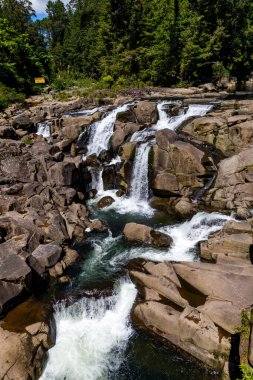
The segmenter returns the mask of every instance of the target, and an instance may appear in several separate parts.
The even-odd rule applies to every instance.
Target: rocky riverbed
[[[74,99],[68,102],[41,102],[20,111],[13,106],[0,116],[0,310],[2,317],[0,328],[1,354],[0,377],[4,379],[36,379],[40,377],[49,349],[54,346],[57,332],[51,310],[44,301],[43,306],[38,300],[38,293],[46,293],[51,284],[68,287],[75,283],[75,276],[69,268],[82,268],[88,282],[90,268],[101,268],[96,276],[103,282],[105,278],[119,276],[128,262],[128,274],[138,290],[136,299],[117,315],[116,324],[126,320],[131,310],[132,320],[138,329],[148,330],[158,337],[168,342],[226,378],[234,378],[239,364],[253,365],[250,326],[253,297],[253,248],[252,217],[253,195],[253,100],[245,98],[229,99],[227,93],[217,92],[212,85],[201,88],[131,91],[114,99]],[[43,378],[57,379],[64,375],[71,380],[75,374],[57,373],[52,353]],[[87,259],[84,246],[91,240],[101,247],[104,257],[95,250]],[[128,284],[119,292],[119,301],[130,293],[135,298],[133,286]],[[102,374],[106,371],[108,359],[103,357]],[[104,301],[103,312],[110,308],[111,301]],[[159,222],[155,222],[154,214],[160,215]],[[111,352],[115,346],[103,347]],[[248,323],[245,335],[245,319]],[[98,377],[95,371],[92,380]],[[87,329],[84,323],[80,328]]]

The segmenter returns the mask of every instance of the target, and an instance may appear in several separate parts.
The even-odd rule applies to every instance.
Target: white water
[[[131,198],[137,202],[140,201],[148,201],[149,194],[148,177],[148,161],[150,149],[151,147],[149,142],[142,144],[136,149],[136,152],[132,171],[131,188],[130,194]]]
[[[102,150],[108,150],[109,141],[113,133],[117,114],[127,110],[130,104],[126,104],[116,108],[100,121],[93,123],[90,128],[90,134],[89,138],[87,156],[94,154],[99,155]]]
[[[57,337],[56,344],[49,352],[49,359],[41,380],[87,380],[108,379],[110,373],[118,369],[124,357],[124,351],[128,341],[133,332],[130,323],[130,312],[136,296],[137,292],[134,285],[127,280],[123,280],[116,288],[112,297],[103,297],[99,299],[89,298],[84,298],[72,305],[66,308],[64,304],[58,304],[56,307],[55,317],[57,329]]]
[[[51,122],[49,121],[43,121],[45,122],[38,123],[37,126],[37,130],[36,134],[38,135],[42,135],[45,138],[49,138],[51,135]]]

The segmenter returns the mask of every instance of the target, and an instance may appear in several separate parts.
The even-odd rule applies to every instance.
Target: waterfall
[[[103,194],[104,190],[103,177],[103,168],[101,167],[97,168],[89,168],[89,170],[91,174],[92,179],[92,183],[91,188],[97,190],[97,194],[99,195]]]
[[[133,332],[130,322],[130,314],[137,292],[134,285],[127,280],[123,280],[116,287],[112,296],[97,299],[93,298],[83,298],[67,308],[62,302],[56,306],[55,316],[57,332],[57,337],[56,344],[49,352],[49,360],[40,380],[87,380],[108,379],[120,366],[124,357],[124,352],[127,346],[129,339]]]
[[[131,197],[137,201],[147,201],[149,196],[148,175],[148,164],[149,152],[151,147],[151,143],[147,142],[142,144],[137,148],[134,161],[132,174],[131,187],[131,191],[130,193]]]
[[[37,124],[37,131],[36,133],[37,135],[41,135],[45,138],[49,138],[51,135],[51,122],[47,120],[47,121],[42,122]]]
[[[106,117],[105,117],[100,121],[93,123],[90,128],[90,132],[88,145],[88,149],[87,156],[94,154],[99,155],[102,150],[108,150],[109,141],[113,133],[116,119],[118,113],[123,112],[127,110],[130,104],[127,104],[120,106],[108,113]]]

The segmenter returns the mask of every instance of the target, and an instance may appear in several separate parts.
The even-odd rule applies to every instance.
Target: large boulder
[[[102,198],[101,198],[96,205],[97,208],[100,209],[108,207],[115,202],[114,198],[113,198],[110,196],[106,196]]]
[[[138,264],[138,270],[130,270],[130,277],[136,285],[139,292],[133,312],[133,322],[140,327],[144,327],[163,338],[182,350],[219,372],[228,366],[231,345],[230,337],[240,329],[242,311],[246,309],[252,304],[253,298],[252,292],[253,268],[251,264],[226,264],[188,263],[154,263],[145,261]],[[238,226],[230,226],[230,228],[238,228]]]
[[[50,244],[40,245],[33,251],[31,255],[28,259],[29,265],[40,275],[44,274],[48,269],[52,267],[58,262],[60,258],[62,253],[62,249],[58,244],[54,243],[48,243]]]
[[[152,180],[152,187],[155,195],[168,197],[175,196],[190,196],[197,190],[203,188],[205,184],[204,178],[211,176],[215,168],[212,158],[196,147],[189,143],[179,140],[175,132],[165,129],[156,133],[156,145],[153,147],[151,176]]]
[[[156,123],[158,119],[158,115],[156,103],[145,101],[139,101],[134,107],[134,112],[138,123],[143,124],[154,124]]]
[[[172,239],[167,235],[159,231],[156,231],[149,227],[144,225],[133,223],[129,223],[125,225],[123,232],[123,233],[125,237],[129,242],[134,243],[142,244],[146,245],[150,245],[155,247],[160,248],[164,247],[165,248],[170,246],[172,242]]]

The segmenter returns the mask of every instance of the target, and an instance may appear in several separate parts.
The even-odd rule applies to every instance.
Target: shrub
[[[24,102],[25,97],[24,94],[17,93],[14,89],[8,87],[1,83],[0,84],[0,110],[4,110],[6,108],[11,104],[17,102]]]

